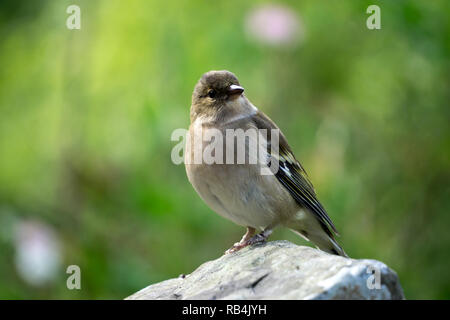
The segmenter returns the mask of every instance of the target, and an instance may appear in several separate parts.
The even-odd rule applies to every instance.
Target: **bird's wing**
[[[329,226],[337,235],[338,233],[333,223],[323,207],[318,200],[313,186],[309,179],[305,170],[296,159],[286,139],[276,124],[263,113],[260,111],[251,118],[258,129],[267,129],[268,151],[269,163],[278,157],[279,168],[275,175],[280,183],[286,188],[298,204],[309,209],[318,219],[321,224],[325,226]],[[279,150],[278,155],[272,148],[270,144],[271,138],[271,132],[272,128],[278,130],[279,136]],[[328,231],[329,228],[324,229]]]

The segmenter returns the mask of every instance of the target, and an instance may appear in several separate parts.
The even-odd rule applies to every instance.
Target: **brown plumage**
[[[311,241],[320,249],[333,254],[347,256],[333,236],[337,231],[329,216],[317,198],[316,192],[304,169],[296,159],[286,139],[277,126],[270,118],[253,106],[243,93],[243,89],[235,75],[227,71],[211,71],[203,75],[195,87],[192,98],[190,131],[191,141],[203,134],[205,129],[213,129],[225,135],[228,130],[264,130],[269,134],[264,142],[264,154],[257,164],[244,163],[240,164],[212,163],[213,164],[200,163],[194,164],[187,160],[193,158],[194,146],[189,142],[186,150],[186,169],[189,180],[202,199],[218,214],[240,225],[247,227],[247,232],[242,239],[226,252],[232,252],[249,245],[266,240],[274,228],[280,225],[288,227],[306,239]],[[278,170],[268,175],[261,175],[261,169],[270,167],[273,162],[277,163]],[[254,151],[250,140],[245,142],[246,159],[252,158]],[[279,142],[278,152],[271,144],[271,132],[278,132]],[[236,150],[235,146],[230,146],[225,143],[222,147],[224,158],[227,152]],[[201,150],[206,149],[209,143],[202,141]],[[263,230],[261,233],[254,235],[257,229]],[[263,142],[257,141],[258,146]]]

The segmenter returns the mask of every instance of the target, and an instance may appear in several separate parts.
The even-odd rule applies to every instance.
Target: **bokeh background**
[[[379,259],[397,271],[407,299],[450,299],[450,161],[449,100],[450,15],[448,1],[342,1],[178,1],[116,0],[26,1],[2,0],[0,10],[0,298],[24,299],[121,299],[150,284],[193,271],[201,263],[216,258],[243,235],[244,230],[212,212],[197,195],[186,178],[184,166],[171,163],[172,130],[189,126],[189,110],[192,88],[203,72],[213,69],[229,69],[238,76],[250,100],[279,124],[312,179],[320,198],[341,233],[340,242],[351,257]],[[81,30],[66,29],[66,8],[73,3],[81,7]],[[371,3],[381,6],[381,30],[366,29],[367,8]],[[67,290],[67,265],[78,265],[81,269],[81,290]],[[301,245],[310,245],[289,231],[278,229],[271,239],[286,239]]]

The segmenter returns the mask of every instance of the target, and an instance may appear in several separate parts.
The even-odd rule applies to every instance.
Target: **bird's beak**
[[[234,95],[238,94],[239,95],[243,93],[244,92],[244,88],[240,86],[236,85],[230,85],[227,91],[229,95]]]

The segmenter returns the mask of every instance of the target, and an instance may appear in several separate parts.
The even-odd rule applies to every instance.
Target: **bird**
[[[245,227],[246,232],[240,241],[236,243],[224,253],[229,254],[248,246],[264,243],[276,227],[287,227],[308,241],[312,242],[317,248],[330,254],[348,257],[334,237],[339,234],[335,226],[317,197],[316,192],[304,168],[295,157],[292,150],[285,137],[274,121],[252,104],[244,93],[244,89],[235,75],[227,70],[213,71],[204,73],[194,87],[190,112],[190,123],[184,157],[186,173],[189,181],[202,200],[215,212],[238,225]],[[256,164],[248,160],[243,163],[236,162],[237,139],[229,140],[216,138],[217,133],[225,137],[228,132],[254,130],[278,133],[278,150],[275,149],[269,134],[266,139],[262,138],[257,144],[261,154],[255,157],[259,160]],[[211,154],[216,161],[194,161],[196,148],[203,157],[208,147],[215,150]],[[244,142],[246,159],[255,158],[249,136]],[[205,139],[205,133],[212,130],[214,138]],[[273,170],[270,165],[276,161],[278,170]],[[225,160],[225,156],[230,153],[230,157],[232,164]],[[262,174],[262,170],[270,168],[270,174]]]

